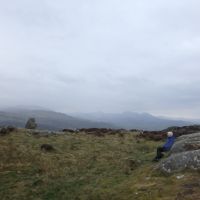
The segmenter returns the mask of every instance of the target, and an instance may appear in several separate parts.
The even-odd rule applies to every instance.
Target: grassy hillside
[[[53,135],[48,137],[44,137],[29,135],[25,130],[21,130],[8,135],[0,137],[0,200],[7,200],[78,200],[142,200],[179,200],[200,199],[199,183],[200,172],[186,172],[167,176],[155,171],[155,163],[151,162],[155,152],[155,148],[161,143],[153,142],[142,139],[137,139],[133,133],[127,134],[123,137],[120,135],[109,135],[105,137],[97,137],[81,133],[77,134]],[[40,150],[40,146],[45,143],[51,144],[56,150],[52,152],[45,152]],[[181,180],[176,177],[183,174],[185,175]]]

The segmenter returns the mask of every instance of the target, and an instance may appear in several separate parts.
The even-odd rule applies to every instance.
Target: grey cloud
[[[196,0],[161,1],[157,0],[150,1],[144,0],[137,1],[125,0],[97,1],[91,0],[83,1],[79,0],[71,1],[36,0],[32,1],[18,0],[0,1],[0,24],[1,28],[0,37],[0,69],[2,76],[0,81],[1,99],[1,105],[5,106],[21,104],[38,105],[65,112],[88,112],[92,111],[121,112],[126,110],[133,111],[143,111],[174,116],[195,117],[200,117],[199,100],[198,94],[200,82],[199,74],[200,32],[199,20],[200,16],[199,10],[200,2]]]

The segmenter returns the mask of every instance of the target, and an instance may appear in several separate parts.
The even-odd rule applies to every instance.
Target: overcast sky
[[[0,98],[1,107],[20,105],[36,105],[64,112],[92,112],[96,111],[113,112],[133,111],[142,112],[148,112],[159,115],[187,117],[200,118],[200,14],[199,10],[200,4],[199,0],[119,0],[13,0],[0,0]]]

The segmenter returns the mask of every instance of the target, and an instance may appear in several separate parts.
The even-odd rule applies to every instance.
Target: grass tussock
[[[137,200],[161,200],[198,199],[200,194],[199,189],[199,172],[184,172],[185,177],[180,180],[176,178],[177,174],[166,176],[154,170],[155,164],[151,162],[156,148],[160,143],[136,138],[134,133],[127,134],[123,136],[117,135],[110,135],[103,137],[97,137],[81,133],[75,134],[54,135],[46,137],[41,137],[30,135],[24,129],[5,136],[0,137],[0,200],[28,200],[59,200],[128,200],[132,199]],[[51,152],[42,151],[40,148],[42,144],[51,144],[55,150]]]

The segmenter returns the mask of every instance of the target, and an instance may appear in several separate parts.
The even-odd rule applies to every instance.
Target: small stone
[[[184,175],[180,175],[175,177],[178,179],[180,179],[184,178]]]

